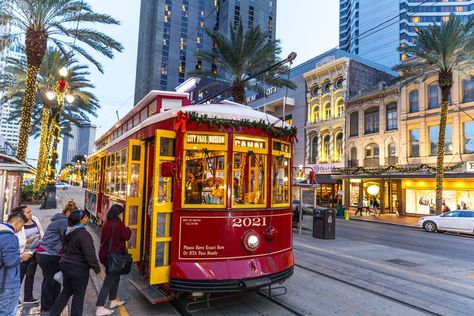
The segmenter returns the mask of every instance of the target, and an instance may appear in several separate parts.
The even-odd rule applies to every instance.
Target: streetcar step
[[[268,277],[264,277],[266,278],[262,278],[247,280],[242,281],[243,284],[245,288],[249,290],[263,287],[264,286],[270,285],[272,282],[272,280]]]
[[[151,285],[145,280],[142,278],[134,278],[129,280],[130,283],[137,288],[137,290],[141,292],[152,304],[157,304],[165,302],[170,301],[174,298],[173,297],[165,294],[155,287]]]

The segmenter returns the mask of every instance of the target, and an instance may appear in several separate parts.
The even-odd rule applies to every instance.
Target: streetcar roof
[[[247,120],[251,122],[258,122],[263,121],[280,128],[285,127],[291,127],[291,126],[275,116],[255,110],[249,106],[225,100],[224,100],[219,103],[211,104],[201,104],[184,106],[157,113],[149,117],[133,128],[129,130],[106,145],[98,149],[97,152],[102,151],[127,138],[131,135],[145,127],[166,120],[176,117],[179,111],[186,113],[194,112],[200,115],[205,115],[209,118],[215,117],[220,119],[235,120]],[[102,135],[96,142],[103,138]]]

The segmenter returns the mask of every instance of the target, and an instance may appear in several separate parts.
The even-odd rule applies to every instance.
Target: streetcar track
[[[442,292],[465,298],[470,300],[474,300],[474,297],[469,295],[440,287],[420,281],[404,277],[399,274],[389,273],[391,272],[382,271],[375,267],[371,267],[370,271],[394,278],[400,280],[419,285],[428,288]],[[316,254],[313,253],[313,255],[320,256],[330,260],[335,259],[333,255],[325,254],[320,253]],[[366,266],[352,262],[351,265],[362,269],[369,270]],[[306,251],[300,248],[293,247],[294,250],[305,252]],[[335,272],[336,273],[340,273],[342,272],[325,267],[324,268]],[[297,266],[301,265],[295,264]],[[378,286],[378,284],[373,284]]]
[[[294,307],[289,304],[282,301],[261,291],[257,291],[257,294],[265,298],[266,299],[271,301],[281,307],[290,312],[294,315],[300,316],[304,316],[308,315],[304,312]]]
[[[324,273],[299,264],[295,264],[295,266],[308,271],[322,276],[327,278],[356,288],[372,294],[383,298],[389,300],[398,304],[429,315],[442,316],[442,314],[439,314],[419,306],[409,303],[403,301],[384,294],[378,292],[356,284],[333,276],[329,274]]]

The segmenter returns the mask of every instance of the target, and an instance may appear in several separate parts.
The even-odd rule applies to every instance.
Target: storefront
[[[394,213],[401,212],[401,179],[368,178],[367,179],[359,178],[351,178],[349,179],[345,179],[345,195],[344,204],[355,207],[356,207],[360,201],[364,207],[368,207],[372,204],[379,205],[380,211],[382,213]]]
[[[5,221],[12,208],[20,205],[20,192],[21,184],[20,182],[22,173],[33,173],[35,169],[13,157],[2,154],[0,154],[0,217],[2,221]]]
[[[342,201],[343,190],[342,184],[342,180],[338,179],[334,179],[328,174],[316,174],[316,182],[319,186],[316,191],[317,199],[317,205],[327,207],[334,207]]]

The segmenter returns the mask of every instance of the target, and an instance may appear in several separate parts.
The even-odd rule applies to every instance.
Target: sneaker
[[[98,306],[96,310],[96,316],[103,316],[110,315],[114,313],[114,310],[108,309],[103,306]]]
[[[117,299],[114,299],[116,300],[112,300],[110,303],[110,307],[108,308],[115,308],[124,304],[125,302],[126,301],[121,301]]]
[[[34,304],[39,303],[39,299],[31,298],[30,299],[26,299],[22,302],[25,304]]]
[[[18,306],[16,307],[21,308],[22,306],[22,302],[20,301],[18,301]]]

